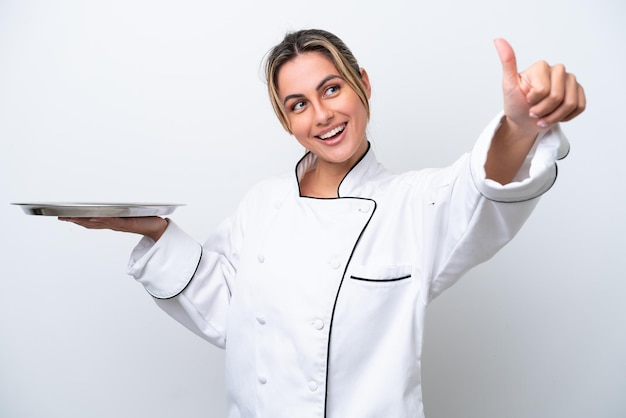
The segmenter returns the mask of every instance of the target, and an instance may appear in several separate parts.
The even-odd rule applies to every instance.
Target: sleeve
[[[494,118],[480,136],[471,153],[471,171],[473,181],[480,193],[489,200],[504,202],[514,202],[524,200],[533,199],[541,195],[550,189],[556,180],[557,174],[557,168],[556,161],[565,158],[569,152],[569,142],[561,130],[560,125],[555,126],[539,135],[514,181],[506,185],[502,185],[492,180],[486,178],[484,167],[491,141],[503,118],[503,113]]]
[[[194,276],[201,260],[203,250],[201,245],[196,242],[175,224],[172,220],[168,220],[168,226],[160,240],[156,243],[147,237],[143,237],[131,254],[128,271],[138,282],[142,284],[150,295],[158,299],[168,299],[176,296],[184,290]]]
[[[513,182],[505,185],[486,179],[484,165],[491,140],[503,117],[501,113],[483,131],[470,154],[461,158],[452,166],[440,172],[433,173],[428,189],[432,196],[428,199],[430,203],[424,219],[425,243],[424,263],[427,267],[425,300],[426,304],[452,285],[470,269],[492,257],[517,234],[536,206],[539,197],[554,185],[557,174],[556,161],[566,156],[569,150],[569,143],[558,125],[540,135]]]
[[[226,339],[226,323],[232,288],[237,268],[239,239],[241,234],[236,222],[237,217],[234,215],[223,222],[203,247],[170,220],[164,235],[155,243],[148,238],[143,238],[130,255],[128,273],[144,286],[160,308],[191,331],[215,345],[224,348]]]

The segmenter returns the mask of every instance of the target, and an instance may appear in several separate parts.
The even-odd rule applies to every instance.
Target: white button
[[[308,387],[311,392],[315,392],[318,388],[318,384],[314,381],[310,381],[308,385]]]
[[[263,384],[263,385],[267,383],[267,379],[265,377],[261,376],[259,376],[258,379],[259,383]]]
[[[341,265],[340,261],[336,259],[331,259],[329,263],[332,269],[340,269],[338,268],[342,266]]]
[[[258,253],[257,258],[260,263],[264,263],[265,259],[265,258],[263,254],[259,254]]]
[[[315,319],[317,320],[313,321],[313,326],[318,330],[322,330],[324,327],[324,321],[320,319]]]
[[[258,323],[264,325],[262,324],[266,324],[266,321],[264,317],[260,316],[256,318],[256,319]]]
[[[359,208],[359,212],[366,213],[370,211],[370,209],[371,209],[369,204],[363,203]]]

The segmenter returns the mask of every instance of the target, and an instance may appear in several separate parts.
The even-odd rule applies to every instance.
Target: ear
[[[370,99],[371,97],[371,86],[367,72],[364,68],[360,68],[360,72],[362,81],[365,87],[365,89],[367,93],[367,98]]]

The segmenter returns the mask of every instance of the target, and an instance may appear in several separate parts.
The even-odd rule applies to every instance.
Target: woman
[[[428,303],[477,264],[488,259],[515,235],[535,206],[539,196],[550,188],[556,177],[555,160],[566,155],[569,147],[557,124],[579,115],[585,107],[585,94],[573,75],[566,73],[564,67],[538,62],[519,75],[513,51],[504,40],[495,40],[503,68],[504,111],[483,132],[471,153],[444,169],[430,169],[394,175],[377,163],[366,136],[371,88],[367,72],[359,67],[351,51],[335,36],[322,30],[306,30],[289,34],[268,56],[266,70],[270,100],[281,123],[308,151],[291,174],[261,182],[247,194],[235,212],[202,247],[170,221],[159,218],[63,218],[89,228],[107,228],[145,235],[132,254],[129,270],[166,312],[197,334],[226,351],[226,383],[230,417],[423,417],[420,375],[424,314]]]

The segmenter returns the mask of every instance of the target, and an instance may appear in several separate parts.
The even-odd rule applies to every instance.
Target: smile
[[[346,125],[345,123],[333,129],[328,132],[318,136],[319,139],[325,140],[335,136],[342,132],[345,129]]]

